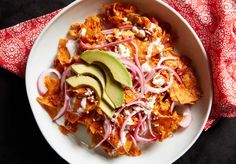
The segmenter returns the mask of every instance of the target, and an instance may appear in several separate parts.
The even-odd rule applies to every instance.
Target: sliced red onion
[[[74,96],[70,99],[70,109],[73,109],[73,106],[77,98],[78,97]]]
[[[123,134],[126,133],[124,131],[127,124],[130,119],[139,112],[141,111],[133,111],[124,121],[120,129],[120,139],[123,146],[125,143],[125,138],[123,138],[127,136]]]
[[[122,61],[123,64],[127,67],[133,68],[133,71],[136,72],[138,77],[139,77],[140,89],[142,90],[140,90],[142,97],[145,91],[145,80],[143,72],[137,67],[134,63],[126,61]]]
[[[135,81],[134,83],[133,81],[133,88],[136,88],[140,86],[140,81],[136,80]]]
[[[150,133],[153,137],[157,137],[156,136],[153,131],[152,128],[152,123],[151,125],[152,120],[151,122],[152,117],[151,119],[151,114],[149,114],[147,119],[149,131]]]
[[[95,149],[100,146],[103,142],[107,140],[111,134],[112,130],[112,127],[110,121],[106,116],[105,118],[104,125],[104,129],[105,133],[103,139],[93,148]]]
[[[119,109],[115,114],[115,120],[116,120],[118,116],[124,109],[133,105],[137,105],[142,107],[145,108],[149,108],[143,101],[135,100],[131,102],[125,104],[120,108]]]
[[[78,45],[80,45],[82,49],[87,50],[102,49],[102,48],[114,46],[122,43],[129,42],[133,39],[131,38],[126,39],[122,40],[109,43],[102,45],[92,46],[86,45],[80,38],[79,42],[80,44]]]
[[[65,99],[63,107],[61,108],[57,114],[53,119],[53,121],[55,121],[63,116],[64,114],[68,109],[70,104],[70,98],[66,95],[65,94]]]
[[[154,67],[154,70],[158,69],[162,69],[160,70],[161,72],[166,70],[173,73],[174,75],[181,84],[182,84],[182,81],[180,77],[176,72],[175,70],[169,67],[164,65],[162,65]]]
[[[157,76],[158,73],[157,73],[153,71],[152,71],[148,73],[145,78],[145,81],[148,82],[156,76]]]
[[[140,136],[141,135],[147,134],[146,133],[148,128],[147,127],[145,123],[147,122],[144,122],[141,126]],[[142,116],[140,112],[139,114],[139,118],[141,121],[143,117]]]
[[[134,137],[132,136],[134,135],[130,135],[131,138],[135,146],[137,147],[137,143]]]
[[[173,83],[173,78],[174,80],[173,75],[174,74],[170,73],[170,79],[167,86],[166,86],[162,88],[156,88],[149,86],[151,85],[146,84],[146,91],[148,92],[157,93],[158,94],[166,91],[171,88],[171,87]]]
[[[135,42],[131,41],[131,43],[134,47],[135,48],[135,52],[134,57],[135,63],[138,67],[141,71],[142,70],[141,67],[140,62],[138,58],[138,52],[139,50],[137,44]]]
[[[63,107],[61,108],[57,114],[53,119],[53,121],[55,121],[63,116],[66,111],[70,108],[70,101],[71,103],[70,97],[67,95],[66,90],[67,92],[67,87],[66,83],[64,83],[65,87],[64,88],[64,95],[65,95]]]
[[[126,66],[128,70],[129,70],[132,75],[132,80],[135,80],[135,78],[137,74],[137,72],[131,67],[127,65]]]
[[[170,57],[161,57],[157,65],[158,66],[160,66],[164,61],[169,60],[176,60],[177,58],[173,56],[168,56]]]
[[[51,74],[52,73],[56,75],[58,79],[61,79],[61,74],[55,69],[50,68],[50,69],[47,70],[42,72],[39,76],[37,82],[37,88],[40,95],[42,95],[46,93],[48,89],[46,87],[44,83],[45,77],[46,76]]]
[[[146,138],[139,136],[139,129],[140,127],[147,118],[147,115],[145,115],[142,120],[139,120],[138,124],[135,129],[134,133],[134,137],[137,142],[142,142],[147,143],[152,142],[158,139],[157,138],[157,137],[150,138]]]
[[[192,122],[192,118],[191,109],[190,111],[189,107],[186,107],[183,111],[183,120],[182,118],[181,122],[179,122],[179,125],[184,128],[185,128],[189,127]]]
[[[105,35],[114,33],[114,30],[117,29],[124,30],[128,30],[132,29],[133,26],[131,25],[123,25],[125,26],[121,26],[117,28],[108,29],[104,30],[102,30],[102,33]]]
[[[175,105],[175,103],[174,100],[171,104],[170,110],[169,110],[171,114],[173,112]]]
[[[145,80],[143,70],[142,70],[140,62],[138,56],[138,52],[139,50],[137,44],[133,41],[131,41],[131,43],[135,48],[135,52],[134,57],[135,63],[140,71],[140,79],[141,87],[140,85],[141,89],[141,94],[143,95],[145,91],[145,86],[144,88],[145,84]]]
[[[71,67],[68,67],[62,74],[60,86],[62,92],[64,90],[64,86],[66,85],[65,81],[67,77],[71,76],[72,71],[70,70],[72,70]]]

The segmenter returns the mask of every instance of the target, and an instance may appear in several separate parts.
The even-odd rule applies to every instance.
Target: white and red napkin
[[[236,117],[236,0],[164,0],[184,17],[190,24],[197,33],[203,44],[209,57],[213,76],[214,96],[212,111],[209,119],[205,128],[206,131],[209,128],[221,117]],[[52,13],[33,19],[26,21],[5,29],[0,30],[0,66],[20,76],[24,77],[26,62],[32,46],[36,38],[45,26],[60,10],[59,10]]]

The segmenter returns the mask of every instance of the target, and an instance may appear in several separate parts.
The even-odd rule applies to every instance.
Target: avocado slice
[[[96,92],[97,96],[99,99],[100,100],[102,96],[102,89],[98,81],[93,78],[89,76],[74,76],[67,78],[66,81],[68,84],[74,88],[80,87],[83,86],[88,86],[90,87]]]
[[[99,107],[111,120],[113,117],[113,116],[115,113],[108,104],[104,101],[100,101],[99,106]]]
[[[105,81],[104,75],[103,75],[101,70],[97,67],[92,65],[80,64],[73,64],[71,67],[74,72],[75,72],[79,75],[89,75],[97,79],[101,84],[103,92],[102,97],[112,108],[116,108],[116,107],[111,100],[105,91],[106,84]]]
[[[105,51],[95,50],[86,50],[88,51],[84,51],[80,56],[81,59],[90,64],[95,63],[101,63],[105,65],[110,71],[114,79],[118,82],[122,84],[131,88],[132,86],[132,81],[131,76],[127,69],[126,68],[117,58]]]
[[[120,107],[120,105],[121,107],[123,103],[124,105],[125,100],[124,102],[125,96],[124,91],[122,85],[113,79],[113,78],[110,71],[109,70],[106,66],[100,64],[99,66],[102,68],[103,68],[105,74],[106,80],[106,85],[105,90],[114,104],[115,104],[116,108]]]
[[[66,80],[67,83],[74,88],[76,88],[82,86],[88,86],[92,88],[96,93],[99,100],[98,108],[99,106],[107,116],[111,119],[114,114],[114,112],[112,108],[108,105],[101,99],[102,95],[102,88],[98,81],[93,78],[89,76],[85,76],[81,75],[82,76],[73,76],[67,79]]]

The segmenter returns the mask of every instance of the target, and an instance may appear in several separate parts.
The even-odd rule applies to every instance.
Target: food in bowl
[[[194,104],[200,97],[200,93],[198,83],[191,67],[190,60],[186,57],[178,55],[174,50],[173,39],[166,29],[162,27],[155,17],[149,17],[142,15],[138,12],[137,8],[131,5],[118,3],[104,4],[104,13],[88,17],[84,23],[78,23],[72,24],[68,32],[67,38],[60,39],[57,53],[52,67],[40,74],[37,84],[40,96],[36,99],[44,108],[48,113],[52,119],[58,126],[61,132],[66,135],[75,133],[80,130],[78,126],[82,124],[88,128],[92,143],[89,148],[95,149],[100,147],[111,156],[118,156],[122,155],[135,156],[141,155],[141,151],[140,144],[151,143],[158,141],[162,141],[173,134],[178,129],[188,127],[191,123],[192,117],[189,105]],[[178,110],[178,106],[185,106],[182,112]]]

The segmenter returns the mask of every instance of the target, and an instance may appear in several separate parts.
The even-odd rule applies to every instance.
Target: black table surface
[[[58,164],[62,163],[66,163],[48,144],[41,133],[33,117],[27,97],[24,79],[10,73],[1,68],[0,69],[0,164],[10,163],[33,163],[54,163]],[[206,163],[219,164],[223,163],[226,164],[236,163],[236,119],[221,119],[218,124],[206,132],[203,132],[192,148],[174,163],[177,164],[185,163],[202,164]],[[72,2],[72,0],[19,0],[0,0],[0,29],[5,28],[26,20],[48,13],[65,6]]]

